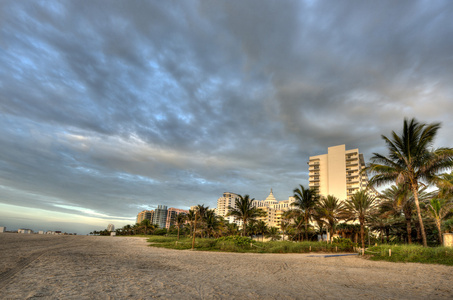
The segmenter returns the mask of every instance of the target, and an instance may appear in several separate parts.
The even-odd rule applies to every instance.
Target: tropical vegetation
[[[205,249],[217,251],[264,252],[306,252],[307,244],[314,252],[316,248],[328,252],[334,249],[330,245],[348,244],[349,250],[358,245],[374,254],[376,259],[397,260],[399,255],[408,255],[413,258],[399,261],[414,261],[417,252],[436,257],[445,253],[450,254],[449,250],[417,250],[417,247],[437,246],[442,245],[443,233],[453,232],[453,148],[432,148],[434,139],[440,127],[439,123],[425,124],[413,119],[404,119],[402,132],[397,133],[393,131],[390,137],[382,136],[388,151],[387,155],[374,153],[370,163],[363,171],[371,175],[367,189],[358,191],[347,199],[338,199],[332,195],[320,196],[317,190],[300,185],[292,191],[294,200],[287,211],[283,214],[278,226],[270,227],[266,221],[266,213],[255,205],[255,199],[247,195],[237,197],[227,216],[233,216],[241,226],[229,222],[204,205],[198,205],[187,214],[181,214],[176,217],[174,224],[169,229],[161,228],[146,220],[134,225],[128,225],[116,230],[116,235],[153,235],[150,241],[156,246],[174,247],[178,249]],[[390,259],[383,254],[391,248],[395,253]],[[109,235],[106,231],[92,231],[92,234]],[[380,192],[375,189],[384,186]],[[347,249],[341,245],[340,249]]]

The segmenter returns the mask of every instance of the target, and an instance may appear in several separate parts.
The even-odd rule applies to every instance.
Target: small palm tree
[[[250,199],[249,195],[245,195],[243,198],[240,194],[235,200],[235,207],[228,206],[229,211],[230,210],[227,216],[233,216],[243,221],[243,236],[247,236],[247,225],[248,221],[256,219],[260,217],[266,216],[266,212],[254,206],[253,205],[254,198]]]
[[[144,229],[144,235],[147,235],[148,234],[148,230],[151,226],[152,228],[152,224],[151,224],[149,219],[145,219],[141,221],[140,226],[140,227]]]
[[[290,221],[292,222],[296,237],[300,242],[303,238],[304,229],[303,231],[303,229],[305,225],[305,215],[303,211],[299,209],[293,209],[286,211],[283,216],[284,220]]]
[[[270,227],[268,231],[266,236],[270,238],[272,242],[280,239],[281,237],[279,233],[279,229],[275,227]]]
[[[256,224],[256,226],[257,234],[261,234],[262,236],[262,241],[264,241],[264,234],[267,233],[268,229],[267,223],[262,220],[259,220]]]
[[[369,195],[363,190],[357,192],[351,196],[351,198],[345,202],[344,207],[344,218],[350,221],[354,221],[359,220],[360,226],[360,232],[362,244],[362,248],[365,248],[364,231],[364,225],[366,220],[370,218],[375,210],[376,206],[376,201],[374,197]]]
[[[370,181],[370,185],[379,185],[391,183],[402,184],[407,184],[413,192],[415,204],[424,246],[427,247],[427,242],[426,235],[423,223],[418,194],[420,184],[424,181],[430,183],[436,181],[436,174],[453,166],[453,148],[441,148],[434,150],[430,150],[437,132],[440,127],[440,123],[424,124],[419,122],[415,119],[410,120],[405,119],[402,134],[399,135],[393,131],[391,139],[385,136],[382,137],[387,145],[389,152],[389,157],[376,153],[371,159],[372,161],[365,170],[370,171],[375,174]]]
[[[308,240],[308,227],[309,223],[313,218],[315,212],[315,208],[319,200],[319,196],[317,190],[312,188],[306,189],[301,185],[298,186],[300,187],[293,190],[295,200],[296,201],[290,204],[300,210],[304,213],[305,229],[305,239]]]
[[[179,241],[180,237],[180,229],[182,225],[186,222],[187,218],[185,213],[180,213],[176,215],[175,224],[177,228],[177,238]]]
[[[336,228],[337,223],[341,220],[344,205],[342,203],[337,197],[330,195],[326,197],[322,197],[318,205],[318,211],[325,220],[329,227],[331,241]]]
[[[443,243],[441,226],[442,222],[446,215],[452,211],[453,207],[453,202],[450,201],[446,199],[433,198],[427,206],[428,207],[428,211],[433,219],[434,219],[437,229],[438,229],[439,239],[440,244],[442,244]]]
[[[453,170],[450,174],[446,173],[443,174],[438,177],[437,177],[435,181],[437,186],[439,189],[439,197],[445,198],[452,197],[453,197]]]

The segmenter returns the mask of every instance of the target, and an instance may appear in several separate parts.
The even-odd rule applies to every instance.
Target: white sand
[[[0,299],[7,299],[148,299],[152,298],[173,299],[350,299],[355,298],[378,299],[453,299],[453,266],[375,262],[353,256],[327,258],[310,256],[306,254],[248,254],[180,251],[149,247],[144,238],[123,237],[56,236],[0,233]]]

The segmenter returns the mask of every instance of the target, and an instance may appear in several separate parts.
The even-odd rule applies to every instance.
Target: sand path
[[[453,267],[437,265],[408,264],[369,261],[358,257],[347,256],[328,258],[311,256],[304,254],[249,254],[179,251],[149,247],[144,238],[123,237],[61,236],[33,235],[5,233],[0,235],[0,299],[7,299],[149,299],[153,298],[172,299],[348,299],[355,298],[380,299],[453,299]]]

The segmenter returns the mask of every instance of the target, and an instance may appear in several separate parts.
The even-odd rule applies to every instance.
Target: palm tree
[[[443,241],[442,236],[442,232],[441,227],[442,221],[445,216],[452,211],[453,207],[453,202],[450,201],[446,199],[437,198],[433,198],[427,206],[429,212],[431,216],[434,220],[437,228],[438,229],[439,239],[440,244],[442,245]]]
[[[287,211],[286,211],[283,216],[284,219],[289,221],[290,219],[293,223],[293,227],[295,231],[295,234],[300,242],[303,238],[303,228],[305,224],[305,215],[303,211],[299,209],[292,209]]]
[[[267,233],[267,237],[270,237],[271,241],[279,240],[281,237],[279,233],[279,232],[278,228],[274,227],[273,227],[269,228],[269,229]]]
[[[283,235],[282,240],[285,240],[285,235],[288,235],[288,231],[290,227],[289,225],[290,225],[288,221],[284,220],[281,220],[280,224],[280,228]]]
[[[453,195],[453,170],[450,174],[446,173],[443,174],[436,178],[436,184],[439,189],[439,197],[445,198],[448,197],[452,197]]]
[[[349,221],[354,221],[358,219],[360,224],[360,231],[362,244],[362,248],[365,249],[364,231],[364,227],[365,221],[371,217],[374,211],[376,204],[375,197],[369,195],[363,190],[357,192],[351,196],[351,198],[345,202],[344,207],[344,217]]]
[[[370,171],[375,174],[370,181],[370,185],[379,185],[391,183],[404,184],[408,184],[413,193],[424,246],[427,247],[427,241],[420,208],[418,193],[419,186],[424,182],[431,183],[436,179],[435,175],[440,172],[449,168],[453,165],[453,149],[449,148],[441,148],[434,150],[430,149],[437,132],[440,127],[440,123],[424,124],[418,122],[415,118],[409,121],[405,118],[404,122],[403,131],[400,136],[393,131],[392,134],[392,139],[382,136],[389,150],[389,157],[377,153],[371,158],[372,162],[365,170]]]
[[[326,196],[328,197],[322,197],[318,205],[319,210],[318,211],[325,220],[326,220],[330,230],[330,238],[331,242],[337,224],[341,218],[342,214],[343,206],[342,202],[336,197],[331,195]]]
[[[412,215],[415,208],[415,204],[414,197],[412,197],[411,191],[407,189],[404,185],[400,184],[401,185],[394,185],[387,189],[382,192],[378,197],[384,201],[380,205],[380,209],[383,217],[387,217],[391,215],[395,217],[399,217],[403,213],[406,221],[407,240],[408,244],[412,244]]]
[[[226,223],[226,229],[225,234],[229,236],[233,235],[237,235],[239,230],[237,224],[235,223],[229,223],[227,220]]]
[[[194,249],[195,243],[196,228],[198,216],[201,220],[203,219],[209,207],[205,207],[204,205],[199,205],[195,208],[194,213],[194,220],[193,233],[192,246],[192,250]]]
[[[319,200],[319,196],[317,190],[312,188],[306,189],[301,185],[298,186],[300,187],[293,190],[295,200],[296,201],[290,204],[300,210],[304,212],[305,230],[305,237],[308,241],[308,226],[309,222],[313,219],[313,215],[315,211],[315,208]]]
[[[383,217],[385,218],[389,216],[400,217],[402,213],[405,216],[406,226],[407,238],[408,244],[412,244],[412,217],[414,213],[415,209],[415,202],[413,194],[411,190],[404,185],[400,184],[398,185],[394,185],[389,188],[385,190],[377,197],[384,201],[380,203],[380,209]],[[429,198],[433,198],[434,194],[425,192],[426,186],[418,190],[419,200],[422,202],[426,202]]]
[[[228,206],[229,211],[227,216],[233,216],[237,218],[242,220],[243,224],[242,223],[243,229],[243,236],[246,236],[247,221],[253,220],[257,218],[266,216],[266,212],[252,205],[255,199],[250,199],[248,194],[243,197],[239,194],[235,201],[235,207]]]
[[[217,232],[221,224],[221,223],[218,216],[216,216],[214,211],[212,210],[208,210],[205,214],[205,227],[207,235],[208,238],[213,235]]]
[[[262,236],[262,241],[264,241],[264,234],[267,233],[268,229],[267,223],[262,220],[259,220],[256,224],[257,234],[261,234]]]
[[[145,219],[141,221],[140,226],[142,228],[144,228],[144,234],[147,235],[148,233],[148,229],[152,227],[153,226],[150,221],[149,219]]]
[[[175,224],[177,228],[177,238],[179,241],[180,237],[180,229],[181,227],[185,222],[187,218],[185,213],[179,213],[178,215],[177,213],[175,220]]]

